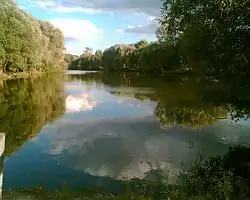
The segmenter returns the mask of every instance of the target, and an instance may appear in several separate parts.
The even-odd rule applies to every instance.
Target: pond
[[[250,124],[247,119],[241,119],[236,122],[230,118],[233,106],[221,99],[223,95],[217,87],[195,77],[189,77],[181,75],[174,75],[160,78],[133,73],[108,75],[95,72],[87,73],[70,71],[65,74],[56,74],[26,79],[7,80],[0,83],[0,132],[6,132],[5,150],[2,159],[3,188],[19,189],[43,186],[50,189],[57,189],[66,186],[76,190],[85,187],[102,187],[112,191],[119,191],[123,181],[135,178],[144,179],[153,179],[150,172],[160,168],[170,183],[178,183],[176,175],[180,170],[186,170],[199,155],[208,156],[225,154],[230,146],[240,144],[250,147]]]

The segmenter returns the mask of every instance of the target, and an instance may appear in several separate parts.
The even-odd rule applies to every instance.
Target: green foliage
[[[166,71],[179,69],[180,59],[174,46],[167,44],[161,44],[157,42],[148,43],[146,40],[142,40],[134,44],[127,44],[129,45],[121,44],[117,44],[109,48],[105,49],[103,53],[99,50],[94,54],[90,51],[84,52],[78,59],[73,61],[69,66],[69,69],[92,70],[98,70],[103,69],[108,72],[116,71],[120,72],[125,71],[153,72],[159,73],[163,73]]]
[[[48,41],[48,42],[45,47],[44,45],[45,56],[43,60],[42,59],[43,66],[42,64],[43,67],[42,71],[62,71],[66,69],[66,64],[64,60],[64,37],[62,33],[59,29],[53,27],[49,22],[39,21],[40,27],[42,31],[43,35],[45,35]]]
[[[176,40],[179,46],[181,54],[186,60],[188,66],[198,72],[215,76],[218,78],[227,78],[227,76],[242,77],[246,77],[249,72],[249,61],[250,57],[248,53],[250,49],[249,43],[250,33],[249,25],[250,23],[249,18],[250,14],[249,9],[249,0],[233,0],[229,1],[209,0],[200,1],[188,0],[178,0],[174,1],[170,0],[164,0],[163,3],[161,24],[166,28],[167,36],[171,38],[173,41]]]
[[[195,129],[203,127],[203,126],[216,123],[219,119],[226,119],[228,110],[223,107],[209,105],[200,107],[197,105],[191,104],[174,106],[174,107],[166,103],[159,102],[156,107],[155,110],[155,114],[163,125],[166,126],[171,127],[176,124],[180,124],[187,127],[191,127]],[[192,102],[195,103],[197,102]]]
[[[48,122],[52,121],[64,113],[65,105],[65,101],[63,93],[62,94],[63,86],[62,77],[54,76],[52,77],[41,77],[30,79],[19,79],[18,82],[15,80],[8,80],[4,81],[2,86],[0,86],[1,93],[0,94],[0,131],[6,133],[6,137],[5,154],[9,154],[13,152],[29,139],[33,138],[39,131],[43,125]]]
[[[69,62],[69,69],[76,70],[90,70],[88,71],[94,70],[98,70],[102,69],[102,56],[103,54],[101,50],[97,50],[94,54],[92,50],[92,49],[87,47],[84,51],[83,54],[79,55],[81,56],[75,59],[71,62]]]
[[[182,186],[181,191],[186,196],[198,196],[203,197],[206,199],[243,199],[249,199],[250,195],[250,178],[249,169],[250,153],[249,148],[243,147],[233,147],[229,149],[229,153],[224,156],[211,157],[207,160],[199,159],[193,166],[184,176],[184,181]]]
[[[162,0],[161,18],[159,19],[160,25],[156,31],[157,42],[153,42],[149,44],[145,41],[140,41],[135,44],[117,44],[103,51],[102,59],[98,59],[98,65],[92,57],[91,62],[92,68],[102,68],[106,71],[127,71],[154,72],[162,74],[166,72],[184,72],[191,71],[199,74],[212,76],[217,79],[222,81],[227,80],[238,79],[234,82],[240,82],[243,78],[247,80],[250,73],[249,63],[250,57],[250,38],[250,30],[249,25],[250,23],[249,0],[233,0],[229,1],[211,0],[198,1],[192,0]],[[74,69],[91,69],[84,64],[87,59],[79,59],[80,62],[74,63]]]
[[[64,70],[66,66],[64,62],[64,41],[63,34],[57,29],[47,22],[38,21],[31,16],[21,10],[10,0],[1,0],[0,25],[0,72],[8,73],[15,72],[22,72],[26,71],[30,72],[35,71],[59,71]]]
[[[70,54],[65,54],[65,55],[64,59],[67,64],[68,65],[69,65],[74,61],[79,58],[79,56]]]

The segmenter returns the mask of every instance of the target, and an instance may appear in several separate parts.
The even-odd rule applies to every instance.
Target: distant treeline
[[[17,7],[13,0],[0,0],[1,4],[0,19],[0,72],[6,73],[21,72],[44,71],[60,71],[65,69],[66,65],[64,58],[64,37],[61,31],[53,26],[48,22],[37,20]]]
[[[236,0],[228,1],[205,0],[201,1],[185,0],[163,0],[161,17],[159,20],[159,27],[156,33],[157,41],[149,43],[143,40],[135,44],[118,44],[106,49],[103,52],[99,50],[94,53],[88,47],[79,58],[75,57],[70,65],[70,69],[92,70],[103,69],[106,71],[129,71],[158,72],[163,73],[167,71],[185,71],[187,70],[208,75],[215,75],[218,77],[224,77],[230,75],[239,77],[246,76],[250,73],[249,61],[250,59],[250,30],[249,26],[250,22],[250,6],[248,0],[244,0],[240,1]]]
[[[79,57],[72,55],[67,55],[67,60],[71,61],[68,69],[79,70],[97,70],[118,71],[136,71],[147,72],[151,71],[156,72],[163,72],[167,70],[175,70],[177,65],[179,67],[179,60],[174,46],[168,46],[165,44],[157,42],[149,42],[145,40],[142,40],[134,44],[117,44],[103,51],[102,50],[98,50],[94,53],[91,48],[87,47],[84,51]]]

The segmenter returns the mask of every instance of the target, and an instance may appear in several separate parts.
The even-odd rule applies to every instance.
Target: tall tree
[[[65,66],[63,62],[64,52],[64,38],[62,32],[47,22],[38,21],[28,14],[19,9],[16,4],[9,0],[1,0],[0,25],[0,71],[8,73],[11,72],[38,71],[56,71],[64,69]]]
[[[190,63],[196,62],[195,66],[201,68],[201,71],[219,76],[240,75],[245,75],[250,73],[249,63],[250,57],[249,53],[250,49],[249,43],[250,41],[250,31],[249,27],[250,21],[249,0],[236,0],[228,1],[208,0],[201,1],[185,0],[178,0],[174,1],[170,0],[163,0],[162,16],[161,24],[167,26],[167,34],[174,40],[176,39],[180,41],[185,56]]]

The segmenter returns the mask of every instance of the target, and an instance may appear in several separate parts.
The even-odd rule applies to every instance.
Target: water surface
[[[138,74],[114,74],[109,76],[98,73],[75,73],[71,71],[64,75],[60,74],[51,76],[29,79],[7,80],[0,85],[0,132],[6,132],[6,143],[3,158],[3,188],[28,188],[42,185],[47,188],[60,188],[66,185],[74,189],[85,187],[104,187],[110,190],[119,190],[121,181],[137,178],[143,179],[150,178],[150,172],[157,168],[161,168],[172,184],[178,182],[175,175],[181,169],[186,169],[201,154],[207,156],[225,154],[231,145],[250,145],[250,124],[243,119],[236,123],[229,119],[230,110],[223,103],[219,104],[211,101],[215,96],[210,97],[211,87],[204,86],[194,78],[179,76],[164,78],[156,78]]]

